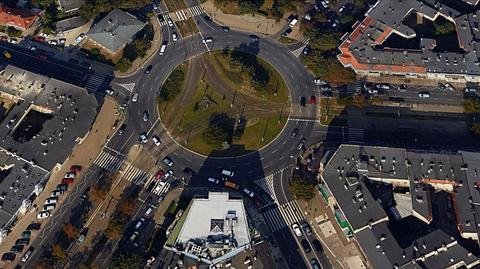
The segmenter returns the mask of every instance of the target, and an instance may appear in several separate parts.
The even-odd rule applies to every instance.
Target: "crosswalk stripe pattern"
[[[205,12],[202,6],[200,5],[196,5],[198,6],[194,6],[189,8],[192,15],[193,16],[197,16],[202,14],[205,13]]]
[[[297,118],[290,118],[287,120],[291,121],[306,122],[317,122],[320,120],[315,119],[311,119]]]
[[[164,21],[159,23],[161,24],[159,25],[163,26],[167,26],[168,24],[167,20],[170,19],[171,19],[171,18],[170,14],[166,13],[162,14],[164,18]],[[173,23],[173,20],[172,21]]]
[[[126,168],[123,173],[122,178],[123,178],[137,185],[143,185],[150,175],[146,172],[132,165],[128,164]]]
[[[171,185],[170,183],[166,182],[157,181],[155,184],[155,185],[152,192],[153,193],[157,195],[162,195],[168,192],[169,189]]]
[[[120,86],[126,89],[127,91],[132,92],[135,86],[135,83],[129,83],[125,84],[117,84]]]
[[[308,45],[310,40],[309,38],[304,37],[301,41],[300,39],[300,43],[305,44],[303,45]]]
[[[187,15],[184,10],[178,10],[180,11],[176,11],[175,13],[179,21],[183,21],[188,19]]]
[[[101,89],[108,75],[97,73],[93,73],[93,74],[89,76],[88,80],[85,86],[86,89],[90,91],[97,91]]]
[[[349,128],[348,131],[348,136],[349,142],[358,143],[364,143],[364,129],[354,128]]]
[[[284,204],[280,205],[261,213],[269,226],[273,233],[277,231],[293,224],[293,223],[297,223],[304,219],[304,216],[298,204],[294,199]]]
[[[276,201],[278,201],[277,200],[274,189],[273,180],[273,175],[267,177],[253,181],[264,190]]]
[[[103,151],[102,151],[93,162],[93,163],[102,168],[110,172],[115,172],[120,168],[123,163],[123,159],[118,158],[110,154]]]

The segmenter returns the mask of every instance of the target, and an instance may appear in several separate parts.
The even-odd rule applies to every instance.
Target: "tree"
[[[330,59],[327,66],[327,72],[321,77],[331,83],[332,85],[337,86],[349,84],[353,83],[355,81],[356,77],[355,73],[351,69],[343,67],[336,59]]]
[[[126,216],[130,216],[133,214],[135,207],[135,201],[132,200],[132,199],[128,199],[123,201],[118,205],[118,212],[123,215]]]
[[[64,249],[61,245],[57,244],[54,244],[52,247],[52,254],[55,260],[59,261],[63,260],[67,257],[66,253]]]
[[[315,33],[310,43],[309,43],[312,49],[315,49],[320,51],[323,52],[337,49],[338,45],[339,47],[339,42],[340,38],[339,34],[334,32],[329,31],[324,33],[318,32]]]
[[[203,137],[204,141],[208,144],[217,147],[215,148],[220,148],[223,143],[227,141],[228,137],[228,135],[225,131],[225,130],[217,126],[208,126],[203,133]]]
[[[136,269],[140,267],[140,263],[141,261],[140,257],[136,254],[124,254],[122,255],[118,255],[114,257],[111,263],[108,267],[108,269]]]
[[[118,240],[122,238],[124,226],[124,222],[122,219],[118,218],[111,218],[109,222],[105,231],[105,233],[106,237],[110,240]]]
[[[165,82],[162,87],[159,96],[163,101],[171,101],[175,99],[178,94],[182,91],[185,75],[184,70],[176,68],[172,73]]]
[[[289,186],[296,199],[299,199],[307,201],[311,200],[315,195],[315,185],[309,182],[308,182],[298,175],[294,174],[291,181],[289,182]]]
[[[454,33],[456,31],[455,29],[455,25],[449,21],[445,19],[444,20],[440,22],[436,22],[435,20],[434,24],[435,34],[438,35]]]
[[[13,27],[9,26],[6,31],[7,35],[10,37],[20,37],[22,35],[22,31],[18,30]]]
[[[238,4],[242,13],[254,13],[263,5],[264,1],[265,0],[238,0]]]
[[[98,204],[104,200],[105,200],[106,197],[108,193],[108,190],[105,188],[96,184],[90,188],[88,195],[89,201],[93,204]]]
[[[472,125],[470,129],[472,133],[478,136],[480,136],[480,123],[476,123],[472,124]]]
[[[130,68],[132,64],[131,60],[130,60],[126,58],[122,58],[117,62],[116,67],[116,69],[121,72],[125,72],[126,71]]]
[[[234,129],[234,120],[227,113],[223,112],[216,112],[209,116],[209,124],[203,133],[203,138],[206,143],[215,146],[219,149],[224,142],[230,143],[232,141]]]
[[[476,113],[480,112],[480,100],[477,98],[469,97],[471,98],[466,98],[463,104],[465,114],[466,113]]]
[[[79,232],[78,228],[77,228],[70,223],[65,223],[63,227],[63,231],[66,237],[71,240],[75,238],[77,236]]]

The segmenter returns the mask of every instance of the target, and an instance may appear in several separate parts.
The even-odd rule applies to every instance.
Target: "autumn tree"
[[[118,206],[118,212],[123,215],[126,216],[130,216],[133,214],[135,207],[135,203],[133,200],[129,199],[121,202]]]
[[[90,189],[88,195],[89,201],[93,204],[98,204],[104,200],[105,200],[106,197],[108,193],[108,191],[106,188],[102,187],[97,184],[94,184]]]
[[[71,240],[75,238],[77,236],[79,232],[78,228],[77,228],[70,223],[65,223],[63,227],[63,231],[66,237]]]
[[[52,247],[52,254],[55,259],[55,260],[60,261],[66,258],[67,257],[66,253],[64,249],[61,245],[57,244],[54,244]]]
[[[112,218],[109,222],[105,232],[106,237],[110,240],[118,240],[122,238],[123,232],[124,224],[122,220],[118,218]]]

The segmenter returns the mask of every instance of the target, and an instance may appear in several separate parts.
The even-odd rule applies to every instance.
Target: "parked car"
[[[208,43],[212,43],[213,42],[213,38],[209,37],[208,38],[204,38],[202,41],[202,43],[207,44]]]
[[[152,69],[152,65],[150,65],[145,69],[144,73],[147,74],[149,74],[150,73]]]
[[[111,89],[106,89],[106,94],[111,95],[115,94],[113,93],[115,92]]]
[[[207,180],[212,183],[219,184],[219,180],[211,177],[210,176]]]
[[[161,14],[160,14],[157,16],[159,21],[162,22],[166,21],[165,20],[163,15]]]
[[[316,258],[312,258],[310,262],[311,265],[313,269],[322,269],[319,264],[319,263]]]
[[[298,128],[294,128],[291,134],[291,137],[294,138],[298,135],[299,129]]]
[[[306,239],[302,239],[301,243],[303,248],[304,249],[306,253],[310,253],[311,252],[311,248],[310,245]]]
[[[312,244],[316,252],[320,253],[323,252],[323,248],[319,240],[316,239],[312,241]]]
[[[167,22],[167,23],[169,27],[173,27],[173,23],[170,17],[169,19],[168,17]]]
[[[133,94],[132,98],[132,102],[137,102],[138,100],[138,93],[137,92]]]
[[[312,233],[310,226],[305,220],[302,224],[302,227],[305,232],[307,235],[311,235]]]
[[[82,33],[80,35],[76,37],[75,42],[79,43],[80,42],[84,39],[85,35],[86,34]]]
[[[298,224],[296,223],[295,223],[291,225],[292,229],[296,235],[298,237],[302,236],[302,233],[300,228]]]
[[[32,223],[27,226],[27,230],[39,230],[41,226],[41,224],[39,223]]]
[[[259,37],[256,35],[249,35],[249,37],[253,40],[251,41],[256,41],[254,42],[259,41]]]
[[[35,248],[31,247],[25,252],[26,253],[22,256],[21,261],[25,263],[31,256],[32,252],[33,254],[34,249]]]
[[[159,169],[156,174],[155,177],[156,180],[159,180],[164,176],[165,172],[163,169]]]
[[[26,246],[30,243],[30,239],[28,238],[23,238],[16,240],[15,244],[18,245]]]
[[[447,83],[445,85],[446,89],[450,91],[454,91],[455,89],[451,84]]]
[[[172,160],[167,156],[167,158],[166,156],[163,160],[163,164],[164,163],[168,166],[170,167],[174,165],[172,164],[174,164]]]
[[[68,184],[58,184],[56,187],[57,190],[66,191],[68,190]]]
[[[67,184],[72,184],[74,181],[74,179],[70,178],[63,178],[61,182],[61,184],[65,184],[69,185]]]
[[[316,103],[316,98],[313,94],[312,96],[310,96],[309,100],[309,104],[316,105],[317,101]]]
[[[328,83],[326,81],[319,78],[315,78],[314,81],[315,84],[321,86],[327,85]]]
[[[24,232],[23,230],[21,237],[26,239],[30,238],[31,234],[31,231],[29,230],[25,230]]]
[[[2,261],[8,261],[10,262],[15,260],[16,256],[16,254],[12,252],[6,252],[8,253],[4,253],[2,256]]]
[[[78,173],[81,171],[82,167],[83,166],[77,165],[72,165],[69,170],[73,172]]]
[[[249,190],[248,188],[244,188],[243,190],[245,194],[246,193],[248,196],[253,197],[254,197],[254,195],[253,191]]]
[[[168,170],[165,174],[164,176],[165,178],[166,179],[173,176],[174,173],[173,170]]]
[[[161,140],[157,137],[159,136],[154,135],[152,138],[153,143],[157,146],[160,146],[161,144]]]
[[[229,32],[230,30],[230,28],[226,26],[222,26],[221,29],[221,31],[225,32]]]
[[[430,97],[430,93],[426,91],[422,92],[419,92],[418,96],[421,98],[428,98]]]
[[[23,245],[13,245],[10,250],[10,252],[12,252],[16,254],[17,253],[21,253],[23,251],[24,247]]]
[[[144,144],[148,142],[148,137],[146,133],[142,133],[141,135],[140,133],[140,137],[139,140],[141,144]]]
[[[287,37],[292,31],[292,29],[290,28],[286,29],[282,34],[282,36]]]
[[[468,88],[464,88],[464,92],[467,93],[476,93],[477,91],[477,89],[475,88],[470,88],[466,87]]]
[[[142,226],[145,221],[145,218],[141,217],[143,218],[140,218],[139,220],[136,224],[134,228],[136,229],[134,230],[137,230]]]
[[[174,31],[172,34],[172,41],[174,42],[178,41],[177,35]]]

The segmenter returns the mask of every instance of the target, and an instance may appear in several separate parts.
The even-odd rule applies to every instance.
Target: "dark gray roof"
[[[75,16],[73,17],[68,18],[58,21],[56,24],[57,30],[68,31],[75,28],[79,27],[83,25],[88,21],[81,16]]]
[[[430,268],[434,269],[439,268],[458,268],[462,266],[467,268],[471,268],[475,265],[479,264],[478,258],[457,243],[452,246],[445,249],[441,249],[437,252],[427,258],[423,261],[419,262],[420,264],[424,265],[424,268]]]
[[[144,27],[145,23],[139,20],[134,16],[119,9],[114,9],[98,22],[94,24],[87,34],[89,38],[97,42],[112,52],[116,51],[123,46],[139,31]]]
[[[58,4],[61,10],[65,12],[75,11],[76,10],[80,8],[86,1],[84,0],[58,0]]]
[[[480,0],[460,0],[468,4],[473,5],[477,5],[480,1]]]

